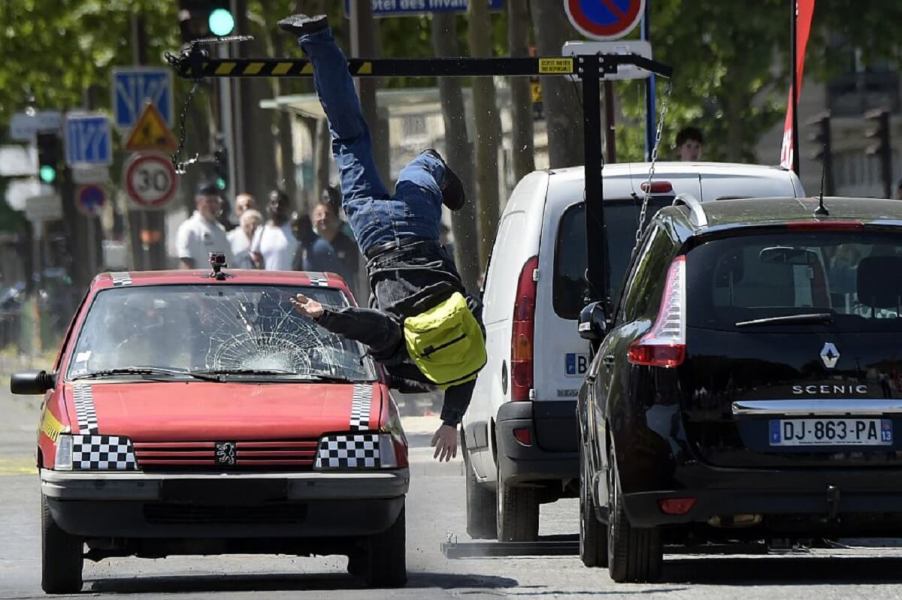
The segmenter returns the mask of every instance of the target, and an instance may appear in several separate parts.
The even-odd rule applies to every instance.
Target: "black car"
[[[902,201],[826,198],[820,211],[818,199],[741,199],[703,204],[679,197],[674,206],[661,210],[651,222],[632,261],[616,312],[608,316],[600,304],[589,304],[579,319],[582,336],[596,340],[597,350],[579,394],[581,557],[588,566],[607,566],[614,581],[649,581],[661,575],[662,546],[740,541],[766,543],[854,536],[902,536]]]

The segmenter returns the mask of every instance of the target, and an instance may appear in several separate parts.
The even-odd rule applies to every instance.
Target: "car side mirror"
[[[578,331],[581,338],[591,341],[599,341],[603,339],[607,332],[608,328],[607,316],[604,307],[601,302],[596,301],[585,306],[581,311],[578,320]]]
[[[43,371],[38,372],[31,372],[17,373],[12,375],[10,381],[10,389],[13,394],[29,394],[31,395],[42,394],[56,386],[56,374]]]

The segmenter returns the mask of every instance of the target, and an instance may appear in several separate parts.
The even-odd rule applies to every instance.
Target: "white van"
[[[483,318],[487,335],[488,362],[479,375],[472,401],[463,420],[462,440],[467,490],[467,529],[471,537],[521,541],[535,540],[538,532],[539,504],[578,494],[578,437],[575,416],[576,396],[589,360],[589,344],[578,336],[576,319],[584,303],[584,273],[587,265],[584,203],[584,169],[578,167],[534,172],[523,178],[513,191],[502,217],[485,281]],[[704,202],[725,198],[805,195],[799,179],[793,172],[773,167],[723,163],[658,162],[656,166],[647,218],[685,192]],[[603,171],[604,211],[608,242],[611,294],[615,299],[633,246],[649,165],[645,163],[608,164]]]

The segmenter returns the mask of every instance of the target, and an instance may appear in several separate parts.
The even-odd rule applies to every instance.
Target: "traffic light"
[[[826,195],[835,195],[833,177],[831,127],[831,115],[829,110],[821,113],[806,123],[810,127],[814,128],[813,132],[809,135],[808,139],[816,145],[816,150],[811,154],[811,158],[822,162],[823,189],[822,192]]]
[[[59,164],[62,157],[62,145],[60,137],[55,133],[45,133],[37,133],[38,165],[38,174],[41,182],[50,185],[54,185],[58,179],[59,169]]]
[[[179,10],[178,14],[183,42],[189,42],[196,39],[214,36],[222,37],[231,34],[235,26],[235,18],[230,7],[230,0],[179,0]]]
[[[228,150],[221,141],[214,152],[215,168],[215,181],[216,185],[220,191],[225,191],[229,185],[229,169]]]
[[[871,142],[866,149],[866,154],[872,156],[876,155],[880,161],[881,173],[884,185],[884,198],[890,198],[892,193],[892,149],[890,135],[890,112],[885,107],[865,112],[864,117],[870,126],[865,130],[865,137]]]

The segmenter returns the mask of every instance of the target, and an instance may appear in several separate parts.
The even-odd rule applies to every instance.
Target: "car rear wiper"
[[[122,375],[155,375],[178,376],[185,376],[206,381],[220,381],[220,378],[191,371],[158,367],[127,367],[95,371],[79,375],[72,378],[72,380],[87,379],[92,379],[117,376]]]
[[[735,323],[735,327],[742,327],[764,325],[798,324],[811,323],[833,323],[833,316],[831,313],[804,313],[802,314],[788,315],[769,317],[745,321],[740,321]]]

